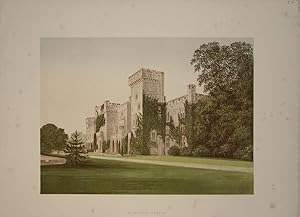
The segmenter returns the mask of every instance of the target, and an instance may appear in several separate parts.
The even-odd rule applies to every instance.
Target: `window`
[[[157,132],[153,131],[151,133],[151,139],[152,141],[156,141],[156,133]]]
[[[138,125],[138,121],[137,116],[134,120],[133,118],[133,127],[136,127]]]
[[[168,137],[166,137],[166,147],[168,148],[170,145],[170,138]]]
[[[136,101],[138,98],[138,94],[136,94],[135,99]]]
[[[182,125],[180,125],[180,132],[183,133],[184,131],[184,126]]]
[[[140,110],[140,104],[138,104],[138,110]]]
[[[180,110],[179,115],[180,118],[183,118],[184,116],[184,110]]]
[[[168,127],[166,127],[166,134],[169,135],[170,133],[170,128]]]

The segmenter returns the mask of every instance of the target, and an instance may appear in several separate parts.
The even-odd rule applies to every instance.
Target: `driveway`
[[[41,165],[54,165],[63,164],[67,161],[63,158],[50,156],[41,155]]]
[[[157,161],[153,160],[147,160],[131,159],[119,157],[114,157],[94,155],[90,155],[90,158],[98,159],[111,160],[121,161],[138,163],[149,164],[161,165],[168,166],[184,167],[191,168],[205,169],[214,170],[227,171],[234,172],[238,172],[253,173],[253,168],[240,167],[230,166],[213,165],[205,164],[194,163],[174,162]]]

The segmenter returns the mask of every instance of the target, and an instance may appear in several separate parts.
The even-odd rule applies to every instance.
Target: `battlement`
[[[105,111],[108,112],[117,112],[118,106],[121,104],[117,103],[107,102],[105,105]]]
[[[92,126],[93,125],[95,121],[95,117],[89,117],[85,119],[85,121],[88,126]]]
[[[119,113],[120,112],[121,112],[128,109],[128,108],[131,109],[129,108],[130,104],[129,102],[125,102],[125,103],[119,105],[117,109]]]
[[[167,106],[172,106],[180,103],[180,104],[185,102],[187,99],[187,95],[183,95],[185,96],[178,97],[174,99],[170,100],[167,102]]]
[[[168,101],[167,104],[167,106],[171,107],[176,105],[179,104],[184,104],[186,100],[190,103],[195,103],[200,100],[203,95],[198,93],[196,93],[196,85],[194,84],[188,84],[187,94]]]
[[[120,107],[120,103],[115,103],[111,102],[108,100],[107,100],[100,106],[95,106],[95,111],[97,116],[98,113],[98,115],[103,114],[106,112],[117,112],[117,109],[119,105]]]
[[[135,84],[143,80],[150,80],[155,82],[159,82],[159,81],[164,74],[164,72],[159,71],[150,69],[142,68],[130,76],[129,76],[128,80],[128,84],[130,87]]]

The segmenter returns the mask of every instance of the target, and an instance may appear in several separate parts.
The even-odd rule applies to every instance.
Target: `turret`
[[[189,103],[195,103],[196,99],[196,85],[194,84],[189,84],[188,86],[188,90],[187,99]]]

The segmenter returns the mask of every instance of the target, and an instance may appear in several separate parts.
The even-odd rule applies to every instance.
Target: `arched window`
[[[151,141],[156,141],[156,132],[153,130],[151,133]]]

